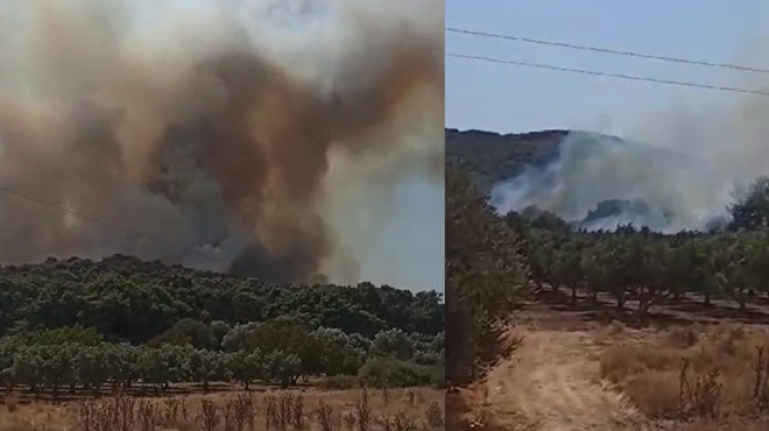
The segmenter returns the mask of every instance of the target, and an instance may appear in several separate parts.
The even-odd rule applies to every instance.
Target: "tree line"
[[[135,387],[157,393],[164,392],[174,383],[197,383],[207,391],[211,382],[241,383],[246,390],[254,382],[278,384],[284,387],[296,384],[301,377],[356,375],[374,385],[391,386],[439,384],[442,377],[443,333],[432,336],[409,334],[397,329],[385,330],[368,339],[359,334],[347,334],[335,328],[318,328],[311,330],[294,322],[279,320],[235,326],[224,336],[220,345],[202,346],[199,341],[181,335],[191,332],[177,329],[174,336],[156,344],[136,346],[126,343],[108,343],[94,328],[70,327],[20,333],[0,338],[0,380],[10,390],[19,385],[27,386],[37,395],[46,388],[56,397],[64,390],[71,392],[82,388],[98,396],[108,383],[113,389]]]
[[[664,234],[628,225],[611,230],[589,231],[571,229],[567,223],[549,212],[532,209],[520,213],[510,212],[503,220],[521,239],[536,288],[567,289],[573,303],[580,293],[596,304],[600,294],[611,295],[618,309],[624,309],[629,301],[633,301],[640,316],[644,317],[654,305],[669,298],[700,297],[704,306],[710,306],[714,298],[733,301],[743,312],[751,300],[769,295],[769,182],[763,179],[756,182],[747,195],[730,207],[730,221],[721,227],[706,232],[692,231]]]
[[[328,285],[300,286],[275,285],[254,279],[165,265],[158,261],[144,262],[132,257],[117,255],[98,262],[76,258],[63,261],[52,259],[40,264],[8,266],[0,268],[0,335],[22,330],[46,329],[78,325],[95,328],[110,342],[127,342],[135,345],[147,343],[183,319],[193,319],[208,323],[217,321],[232,325],[289,317],[301,319],[310,326],[337,328],[347,333],[358,332],[369,339],[382,330],[399,329],[408,333],[436,334],[444,330],[444,304],[440,293],[433,291],[416,292],[368,283],[351,286]]]

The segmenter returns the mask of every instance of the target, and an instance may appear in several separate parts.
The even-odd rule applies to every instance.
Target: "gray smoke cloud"
[[[493,189],[491,203],[501,213],[537,206],[588,229],[610,229],[628,223],[664,232],[706,229],[716,221],[728,219],[728,207],[759,177],[769,175],[769,147],[766,143],[769,136],[769,98],[757,96],[744,97],[735,108],[726,103],[697,110],[684,109],[652,114],[638,123],[637,131],[630,133],[622,140],[595,133],[573,132],[564,138],[557,158],[545,167],[529,169],[521,175],[499,184]]]
[[[48,210],[20,196],[9,195],[0,202],[0,256],[7,264],[75,255],[96,258],[117,252],[217,271],[231,271],[282,282],[353,282],[367,277],[360,264],[374,258],[376,235],[345,227],[363,207],[374,213],[368,231],[387,221],[396,226],[408,208],[388,208],[386,197],[407,182],[430,184],[430,193],[443,195],[443,3],[438,0],[381,2],[365,0],[285,1],[251,0],[67,1],[21,0],[0,3],[0,186],[69,211]],[[374,282],[414,281],[425,274],[404,275],[388,262],[374,262],[383,268]],[[414,271],[440,271],[433,280],[442,279],[442,266],[421,268]],[[442,255],[441,232],[432,251]]]

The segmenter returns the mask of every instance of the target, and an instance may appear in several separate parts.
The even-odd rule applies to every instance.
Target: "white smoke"
[[[663,91],[669,91],[665,107],[643,114],[634,109],[631,117],[622,117],[622,113],[612,112],[612,124],[623,129],[611,131],[621,135],[626,144],[618,145],[617,141],[598,134],[577,133],[566,137],[558,159],[545,169],[535,169],[497,185],[494,196],[500,212],[538,205],[570,220],[583,220],[599,202],[617,199],[644,201],[646,211],[630,211],[596,222],[591,228],[611,227],[630,222],[667,232],[683,229],[705,229],[710,221],[727,217],[727,207],[741,197],[757,178],[769,175],[769,96],[672,87],[659,87]],[[734,58],[724,62],[768,69],[766,25],[758,25],[733,54]],[[710,69],[714,80],[702,83],[769,92],[769,74]]]
[[[491,203],[500,214],[533,206],[551,212],[566,220],[588,229],[612,229],[619,225],[631,224],[669,233],[684,230],[705,230],[715,221],[728,218],[728,208],[739,196],[738,192],[758,177],[769,173],[769,163],[757,160],[765,151],[757,136],[739,128],[744,125],[754,128],[759,124],[744,124],[736,120],[742,117],[732,115],[691,122],[674,122],[668,127],[658,123],[655,130],[667,129],[668,139],[657,139],[653,146],[594,133],[570,132],[561,142],[558,157],[545,167],[533,167],[516,177],[495,186],[491,194]],[[596,210],[614,206],[601,216],[596,216]]]

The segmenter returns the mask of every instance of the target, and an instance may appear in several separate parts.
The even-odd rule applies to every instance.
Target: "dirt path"
[[[525,341],[515,355],[516,359],[504,362],[491,371],[486,381],[487,405],[497,423],[504,428],[512,430],[533,429],[544,431],[621,431],[650,430],[643,417],[618,394],[603,384],[599,378],[599,365],[597,356],[601,348],[595,341],[595,333],[576,331],[540,331],[525,332]],[[537,426],[521,426],[524,417]]]

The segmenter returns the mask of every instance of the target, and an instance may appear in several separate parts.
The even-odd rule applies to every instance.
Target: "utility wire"
[[[649,54],[591,46],[582,45],[517,36],[485,32],[459,28],[445,27],[446,32],[483,37],[509,40],[519,42],[595,52],[607,54],[649,59],[684,64],[718,68],[757,73],[769,73],[769,69],[760,68],[733,64],[713,62],[684,58]]]
[[[49,209],[77,217],[82,220],[126,233],[140,239],[146,239],[153,242],[162,243],[166,243],[170,241],[148,235],[144,232],[128,229],[124,227],[101,219],[93,216],[69,209],[65,207],[40,199],[31,195],[14,190],[4,186],[0,186],[0,193],[16,197]],[[181,224],[169,220],[159,219],[164,222],[180,225]],[[10,258],[1,256],[0,258]]]
[[[447,52],[445,56],[469,60],[534,68],[596,76],[616,78],[628,80],[649,82],[654,83],[720,91],[765,96],[769,96],[769,92],[724,86],[672,80],[615,73],[592,70],[580,69],[563,67],[559,66],[502,59],[489,57]]]
[[[75,216],[83,220],[98,224],[127,233],[139,236],[141,236],[141,233],[132,231],[117,225],[112,224],[91,216],[74,211],[58,205],[47,202],[26,194],[10,189],[6,187],[0,186],[0,193],[4,193],[10,195],[32,202],[38,205],[42,206],[67,214]]]

